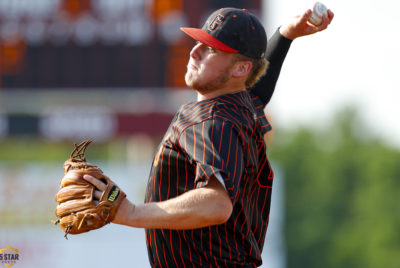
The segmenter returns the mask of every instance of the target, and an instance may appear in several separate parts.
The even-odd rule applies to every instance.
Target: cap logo
[[[222,14],[218,14],[214,19],[209,25],[208,28],[210,31],[214,31],[223,21],[225,18]]]

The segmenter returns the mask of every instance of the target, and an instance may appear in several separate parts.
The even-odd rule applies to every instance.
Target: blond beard
[[[203,94],[211,92],[219,89],[223,85],[230,79],[230,74],[229,69],[228,67],[225,71],[220,73],[220,75],[211,81],[205,82],[201,81],[201,79],[197,79],[193,76],[189,70],[187,72],[185,76],[185,81],[188,87],[190,87],[198,92]]]

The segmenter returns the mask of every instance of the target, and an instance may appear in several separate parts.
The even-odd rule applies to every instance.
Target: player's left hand
[[[314,25],[309,22],[308,21],[312,13],[311,9],[308,9],[301,15],[296,16],[290,21],[286,24],[282,25],[279,30],[282,35],[287,38],[291,40],[304,36],[309,35],[325,30],[332,21],[334,17],[334,13],[328,9],[327,11],[327,15],[323,15],[321,24],[317,26]]]
[[[98,204],[101,197],[106,189],[107,189],[107,185],[100,180],[90,175],[87,175],[87,174],[83,176],[83,179],[95,186],[94,195],[94,202],[96,205]]]

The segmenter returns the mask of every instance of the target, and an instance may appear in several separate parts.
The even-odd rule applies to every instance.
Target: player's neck
[[[235,93],[240,92],[246,90],[245,85],[242,83],[228,83],[223,86],[217,89],[212,90],[208,91],[201,91],[197,90],[197,101],[201,101],[218,97],[218,96]]]
[[[236,93],[239,92],[247,90],[244,88],[242,89],[241,89],[233,91],[231,90],[227,91],[219,90],[207,93],[202,93],[198,92],[197,97],[197,101],[201,101],[218,97],[223,95]]]

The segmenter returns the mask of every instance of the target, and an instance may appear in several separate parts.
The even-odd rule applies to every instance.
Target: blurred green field
[[[56,161],[65,161],[69,156],[74,147],[73,146],[74,142],[70,141],[51,141],[42,139],[35,137],[15,137],[13,138],[8,138],[0,140],[0,162],[4,161],[7,162],[40,162],[47,161],[51,162]],[[127,152],[126,140],[120,139],[116,139],[108,142],[93,142],[90,144],[86,153],[88,159],[97,160],[107,160],[111,159],[116,160],[125,159]],[[77,144],[82,141],[76,141]]]

